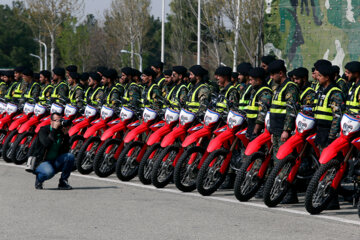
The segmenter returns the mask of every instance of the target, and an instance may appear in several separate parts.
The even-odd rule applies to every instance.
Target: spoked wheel
[[[75,157],[76,158],[80,150],[84,143],[84,137],[80,135],[74,135],[70,138],[69,142],[70,148],[70,153],[72,153]]]
[[[101,142],[101,141],[99,137],[90,137],[90,138],[86,140],[80,149],[76,158],[76,165],[77,169],[80,173],[85,175],[91,173],[93,169],[93,163],[95,156],[97,150]],[[87,151],[87,149],[91,144],[91,148]]]
[[[174,183],[178,189],[184,192],[190,192],[196,189],[196,183],[197,175],[199,171],[198,166],[202,158],[205,151],[204,147],[194,146],[189,148],[183,153],[175,167],[174,174]],[[189,164],[190,159],[193,161]]]
[[[139,165],[138,174],[139,179],[143,184],[147,185],[151,184],[151,175],[155,160],[157,159],[162,149],[160,145],[160,143],[155,143],[147,149]]]
[[[17,130],[14,130],[7,136],[2,147],[2,156],[4,160],[4,161],[8,162],[12,162],[12,157],[11,159],[14,150],[13,143],[14,142],[11,142],[14,137],[18,132]]]
[[[196,187],[199,193],[205,196],[211,195],[213,193],[219,188],[224,181],[226,177],[228,170],[229,165],[223,174],[220,170],[227,156],[228,151],[223,149],[219,149],[209,154],[209,155],[206,159],[201,167],[197,177],[196,183]]]
[[[311,214],[318,214],[325,210],[333,197],[334,197],[336,193],[336,189],[334,189],[331,185],[339,169],[340,164],[338,160],[332,159],[327,163],[321,166],[315,173],[308,186],[305,197],[305,207],[307,211]]]
[[[17,136],[17,137],[13,144],[14,148],[14,151],[12,151],[11,159],[15,164],[20,165],[26,162],[27,160],[28,153],[29,149],[29,147],[33,138],[34,134],[33,132],[25,132],[21,134]]]
[[[247,201],[253,197],[259,189],[263,183],[263,179],[259,179],[258,175],[260,168],[265,158],[264,154],[261,152],[256,152],[246,161],[244,163],[237,174],[235,181],[234,187],[234,191],[236,198],[240,201]]]
[[[108,139],[100,148],[96,154],[93,166],[95,174],[100,177],[107,177],[111,175],[111,174],[115,172],[116,162],[116,158],[115,160],[114,156],[120,144],[120,140],[118,139]],[[110,148],[111,149],[107,152],[108,148]]]
[[[6,131],[2,129],[1,131],[0,129],[0,148],[2,148],[3,143],[7,133],[7,131]]]
[[[280,203],[285,196],[289,188],[290,184],[287,180],[292,169],[295,163],[296,157],[289,155],[278,163],[271,172],[266,181],[264,188],[264,203],[269,207],[274,207]]]
[[[175,146],[174,144],[163,149],[159,155],[159,156],[155,161],[151,177],[152,183],[155,187],[160,188],[162,188],[169,184],[173,176],[174,167],[173,166],[174,161],[179,151],[179,147]]]
[[[137,174],[139,164],[137,160],[139,154],[144,144],[144,143],[138,141],[134,141],[132,142],[126,146],[120,155],[116,164],[116,174],[118,178],[122,181],[129,181],[134,178]]]

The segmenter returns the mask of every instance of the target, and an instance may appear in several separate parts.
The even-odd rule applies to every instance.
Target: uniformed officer
[[[143,70],[142,78],[142,81],[144,88],[142,95],[141,101],[144,107],[148,107],[156,111],[158,111],[162,109],[163,103],[161,100],[161,92],[158,85],[155,83],[155,79],[157,75],[155,71],[150,67],[149,67]]]
[[[172,83],[172,87],[166,96],[166,98],[171,104],[175,109],[180,109],[180,107],[185,105],[186,103],[186,99],[188,92],[188,90],[183,79],[187,73],[187,69],[183,66],[174,66],[172,69],[172,75],[171,79],[173,84]],[[191,69],[195,72],[197,70]]]
[[[120,94],[118,87],[116,87],[115,82],[116,79],[118,75],[116,70],[114,69],[108,69],[108,70],[104,72],[102,78],[102,82],[104,93],[103,103],[107,106],[111,108],[115,108],[119,106],[120,102],[120,97],[122,97]]]
[[[44,70],[40,72],[40,80],[39,78],[41,90],[39,98],[39,103],[43,105],[46,104],[47,100],[51,98],[50,97],[54,87],[53,86],[51,83],[51,72],[46,70]]]
[[[323,59],[319,59],[321,60],[317,60],[314,64],[314,71],[313,76],[314,76],[316,80],[316,84],[314,88],[314,90],[317,92],[318,91],[320,87],[319,80],[318,81],[319,75],[318,68],[323,65],[324,65],[332,67],[332,63],[330,61]]]
[[[189,69],[190,73],[190,80],[192,88],[189,91],[187,96],[186,107],[188,110],[198,114],[201,116],[205,114],[206,109],[210,101],[211,97],[211,91],[209,86],[205,83],[205,79],[209,72],[200,65],[194,65]]]
[[[17,84],[17,83],[14,79],[14,71],[5,71],[3,74],[4,85],[1,85],[1,88],[0,93],[2,98],[5,98],[6,101],[10,101],[12,99],[12,95],[13,91]]]
[[[335,79],[335,81],[340,89],[341,89],[344,95],[345,100],[346,98],[346,96],[351,86],[349,88],[349,83],[344,79],[340,76],[340,68],[338,66],[334,65],[332,67],[334,73]]]
[[[235,86],[234,88],[232,81],[231,83],[231,79],[232,69],[229,67],[221,66],[216,69],[215,73],[220,90],[217,100],[216,107],[216,111],[221,112],[222,112],[228,109],[232,110],[236,110],[238,107],[237,103],[239,102],[239,93]]]
[[[272,90],[273,88],[273,81],[270,76],[270,74],[268,70],[268,68],[269,64],[275,61],[277,59],[274,56],[270,55],[266,56],[263,56],[261,59],[261,63],[260,67],[261,67],[266,71],[267,75],[266,79],[265,79],[268,85]]]
[[[290,137],[291,131],[295,129],[296,108],[296,104],[299,99],[299,91],[297,85],[288,78],[286,74],[286,69],[284,61],[280,60],[276,60],[268,65],[268,70],[271,78],[277,86],[274,92],[270,109],[270,133],[272,134],[273,152],[273,159],[276,164],[277,160],[276,155],[280,146]]]
[[[238,77],[240,84],[238,87],[239,93],[240,93],[240,97],[239,104],[240,104],[239,109],[241,110],[245,110],[245,107],[249,104],[249,100],[251,95],[251,85],[249,82],[249,72],[252,68],[251,64],[250,63],[242,62],[244,63],[240,63],[237,67],[237,72],[239,73]]]
[[[266,83],[265,79],[267,75],[264,69],[259,67],[250,70],[249,75],[250,79],[250,83],[252,87],[251,94],[248,106],[246,106],[245,111],[247,114],[248,124],[247,133],[247,137],[251,140],[258,136],[264,127],[265,123],[265,118],[267,113],[270,109],[272,98],[272,91]]]
[[[51,71],[53,72],[52,84],[54,87],[54,88],[51,95],[51,101],[54,102],[60,102],[60,99],[63,100],[67,100],[68,96],[69,90],[68,84],[66,83],[64,79],[65,77],[65,69],[61,68],[55,68]],[[61,102],[64,103],[62,100]]]
[[[120,83],[125,86],[125,91],[123,99],[125,100],[124,106],[130,106],[135,108],[139,108],[141,104],[141,96],[143,88],[141,84],[141,72],[136,69],[128,68],[130,67],[126,67],[121,70],[122,74],[120,79]]]
[[[88,87],[89,73],[87,72],[83,72],[80,76],[80,80],[79,84],[83,89],[87,89]]]
[[[84,91],[79,84],[80,76],[77,72],[69,72],[68,80],[69,90],[69,101],[71,104],[71,105],[75,106],[79,109],[81,109],[84,105]]]
[[[14,101],[18,101],[22,96],[25,91],[26,91],[27,87],[27,82],[23,80],[23,71],[26,70],[30,70],[20,66],[15,68],[14,77],[17,84],[13,91],[12,96],[12,98]]]
[[[25,69],[23,72],[23,80],[27,83],[27,87],[25,91],[19,100],[21,102],[31,102],[36,103],[31,99],[38,99],[38,98],[40,95],[40,87],[39,83],[35,82],[33,76],[33,71],[29,69]]]
[[[156,61],[151,65],[151,69],[156,72],[156,76],[154,82],[159,85],[159,89],[162,89],[164,82],[164,76],[162,72],[163,71],[163,67],[164,63],[160,61]]]
[[[103,66],[99,66],[96,68],[96,72],[101,76],[101,79],[103,75],[108,69],[108,68]]]
[[[163,71],[164,78],[164,82],[163,86],[161,90],[162,96],[163,97],[165,98],[173,87],[174,87],[174,83],[172,79],[172,70],[168,69]]]
[[[312,77],[311,86],[316,92],[316,87],[318,86],[317,73],[315,71],[315,67],[312,67]]]
[[[127,85],[131,83],[133,78],[134,71],[135,70],[129,67],[125,67],[121,69],[121,76],[118,84],[117,82],[116,85],[119,89],[123,88],[125,90],[126,87],[127,89]]]
[[[7,85],[5,81],[4,82],[5,75],[5,71],[0,71],[0,98],[3,98],[5,95],[7,91]],[[8,77],[7,80],[9,80]]]
[[[89,86],[85,93],[85,99],[86,103],[92,106],[96,107],[100,107],[100,106],[102,103],[104,95],[104,91],[103,88],[100,83],[101,81],[101,76],[96,72],[90,72],[89,75],[88,82],[88,86]]]
[[[308,105],[312,106],[314,103],[316,93],[314,89],[312,88],[310,82],[308,81],[308,77],[309,71],[305,68],[301,67],[293,70],[293,75],[294,81],[298,86],[300,93],[300,105]]]
[[[346,109],[348,112],[358,114],[360,110],[360,62],[356,61],[348,62],[345,66],[345,73],[350,82],[353,83],[347,95],[346,104]]]
[[[239,73],[237,72],[232,72],[231,78],[231,82],[233,85],[233,86],[237,88],[240,84],[238,81],[238,79]]]
[[[68,65],[65,69],[66,73],[65,75],[68,80],[69,77],[69,73],[71,72],[75,72],[76,74],[78,69],[77,66],[73,65]]]

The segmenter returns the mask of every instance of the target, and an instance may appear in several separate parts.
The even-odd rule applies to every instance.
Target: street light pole
[[[40,56],[30,53],[30,56],[34,57],[39,59],[40,63],[40,71],[44,70],[43,69],[43,61]]]
[[[237,3],[237,11],[236,20],[235,33],[234,50],[233,55],[234,53],[233,60],[233,72],[236,72],[237,53],[238,44],[239,32],[239,27],[240,9],[240,0],[238,0]]]
[[[165,43],[165,0],[162,0],[162,22],[161,39],[161,62],[165,63],[164,62]]]
[[[132,53],[138,56],[139,58],[139,71],[143,72],[142,71],[142,56],[138,53]],[[126,53],[131,54],[131,52],[123,49],[119,52],[122,53]]]
[[[43,44],[44,50],[44,70],[47,70],[47,45],[39,39],[36,38],[33,40],[38,41],[42,46]]]
[[[197,64],[200,65],[200,51],[201,43],[200,45],[201,37],[201,0],[198,0],[198,18],[197,35]]]

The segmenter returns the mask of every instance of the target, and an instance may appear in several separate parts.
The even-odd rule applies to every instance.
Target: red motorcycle
[[[123,181],[129,181],[137,175],[138,171],[139,164],[141,160],[145,153],[147,147],[146,143],[151,133],[164,126],[164,121],[156,122],[158,118],[158,113],[151,109],[146,107],[143,112],[142,123],[125,135],[124,142],[126,145],[120,155],[116,164],[116,174],[119,179]]]
[[[140,125],[139,121],[131,122],[137,114],[130,108],[126,107],[122,107],[120,114],[120,118],[110,122],[111,127],[104,132],[101,137],[102,145],[97,152],[94,159],[93,168],[97,176],[102,177],[107,177],[115,172],[116,162],[118,158],[124,147],[124,143],[123,139],[127,132],[131,130]]]
[[[179,123],[177,127],[176,127],[162,139],[161,144],[161,151],[156,159],[155,159],[151,175],[151,181],[154,186],[158,188],[163,188],[172,180],[174,168],[178,160],[184,151],[181,145],[188,133],[188,129],[194,124],[196,117],[195,113],[193,113],[184,109],[181,109],[179,117]]]
[[[271,135],[269,131],[269,122],[270,114],[268,111],[265,121],[265,128],[263,133],[258,136],[252,141],[248,145],[245,151],[245,155],[247,160],[243,163],[240,169],[237,173],[234,186],[234,191],[236,198],[240,201],[247,201],[253,197],[259,189],[263,183],[267,171],[269,171],[269,166],[271,161],[272,151]]]
[[[114,113],[114,109],[106,106],[102,106],[100,116],[100,118],[95,120],[90,123],[91,127],[87,128],[83,136],[85,140],[80,149],[76,157],[76,167],[78,171],[82,174],[90,174],[93,170],[93,162],[97,151],[100,146],[101,148],[101,141],[100,137],[104,132],[107,128],[112,126],[111,123],[116,124],[114,121],[110,122],[113,118]]]
[[[201,167],[201,163],[203,163],[210,153],[205,150],[211,140],[216,136],[216,133],[222,133],[217,131],[213,131],[220,126],[222,122],[221,119],[221,115],[217,112],[207,108],[204,118],[203,124],[200,126],[195,126],[196,130],[194,129],[190,129],[193,133],[185,138],[182,144],[182,148],[186,149],[180,158],[175,167],[174,174],[174,183],[178,189],[184,192],[188,192],[192,191],[196,189],[196,181],[198,172]]]
[[[246,130],[244,127],[246,120],[245,113],[232,111],[231,109],[228,114],[227,119],[227,126],[221,129],[222,133],[212,139],[207,148],[208,155],[202,164],[200,161],[201,167],[197,176],[196,183],[196,187],[199,193],[204,196],[212,195],[221,185],[225,179],[229,169],[234,150],[240,151],[240,148],[246,147],[250,141],[246,137]],[[237,142],[240,140],[242,145]]]
[[[267,178],[264,188],[264,203],[270,207],[274,207],[282,201],[291,185],[294,185],[294,180],[310,180],[312,176],[320,164],[319,164],[318,160],[320,156],[320,150],[316,147],[314,142],[316,134],[314,134],[315,125],[315,121],[311,107],[303,107],[302,111],[298,113],[296,120],[296,127],[295,134],[290,137],[279,149],[276,157],[280,160],[274,167]]]
[[[360,138],[358,137],[360,132],[360,120],[358,115],[354,115],[349,113],[350,114],[344,114],[341,121],[341,126],[340,137],[335,140],[327,147],[323,151],[320,157],[319,161],[321,165],[315,173],[308,186],[305,197],[305,207],[308,212],[312,214],[318,214],[325,210],[341,186],[341,181],[346,179],[354,183],[354,189],[357,189],[357,194],[354,194],[354,200],[358,200],[359,196],[360,170],[360,163],[358,157],[360,146]]]

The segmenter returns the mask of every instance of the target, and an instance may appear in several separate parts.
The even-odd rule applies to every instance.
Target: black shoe
[[[35,188],[35,189],[40,190],[44,189],[43,188],[43,183],[38,180],[37,176],[36,175]]]
[[[281,202],[281,204],[294,204],[299,203],[299,200],[298,199],[296,190],[291,187],[286,194],[284,198]]]
[[[228,173],[225,179],[225,180],[220,187],[220,189],[232,189],[234,188],[235,174],[233,173]]]
[[[264,185],[261,185],[260,189],[259,189],[255,195],[255,198],[258,199],[263,199],[263,195]]]
[[[337,195],[333,197],[327,207],[326,210],[339,210],[340,208],[338,197],[338,195]]]
[[[61,190],[70,190],[73,188],[68,184],[67,180],[59,180],[58,189]]]

